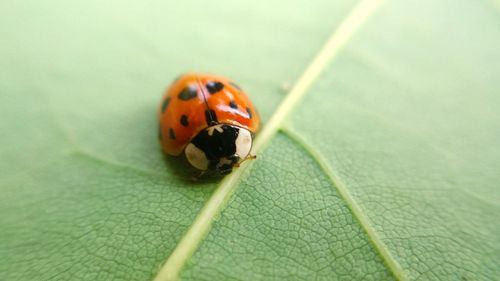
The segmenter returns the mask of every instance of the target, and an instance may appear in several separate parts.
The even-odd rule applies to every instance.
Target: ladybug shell
[[[223,76],[189,73],[181,76],[175,80],[165,94],[160,105],[159,116],[159,138],[165,153],[176,156],[182,153],[186,145],[201,131],[210,126],[218,124],[228,124],[244,128],[255,134],[260,122],[259,117],[253,105],[242,89]]]

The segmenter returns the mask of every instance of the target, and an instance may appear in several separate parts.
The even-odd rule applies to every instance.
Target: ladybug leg
[[[239,162],[234,164],[235,167],[240,167],[240,165],[244,162],[248,160],[252,160],[257,158],[257,156],[255,155],[248,155],[248,156],[243,159],[243,160]]]
[[[197,181],[206,174],[208,170],[201,170],[200,172],[195,175],[191,177],[191,180],[196,182]]]

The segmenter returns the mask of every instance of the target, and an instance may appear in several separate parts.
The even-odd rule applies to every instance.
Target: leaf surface
[[[80,3],[63,1],[47,3],[36,1],[3,1],[0,5],[0,28],[3,39],[0,48],[0,106],[2,135],[0,153],[0,225],[0,280],[86,279],[91,280],[145,280],[152,279],[216,186],[215,182],[193,184],[179,163],[162,155],[156,138],[157,130],[156,111],[163,91],[178,74],[187,71],[203,71],[224,74],[234,79],[251,94],[265,120],[285,95],[281,85],[294,81],[335,25],[352,6],[353,2],[312,6],[303,0],[287,6],[276,3],[261,7],[248,2],[243,5],[230,1],[203,2],[196,1],[164,2],[85,1]]]
[[[0,149],[0,280],[148,280],[158,277],[167,258],[187,244],[193,253],[174,266],[183,280],[392,280],[491,280],[500,275],[500,229],[496,221],[499,216],[500,142],[498,80],[500,35],[498,10],[492,1],[457,1],[386,1],[364,20],[331,61],[325,64],[301,93],[303,97],[285,113],[279,105],[287,96],[282,86],[303,80],[303,73],[329,37],[345,23],[358,3],[354,1],[291,1],[286,5],[277,1],[266,1],[266,5],[239,1],[114,2],[88,1],[80,3],[3,1],[1,5],[0,29],[4,38],[0,47],[0,127],[3,131]],[[224,183],[210,181],[193,184],[177,161],[162,156],[156,138],[156,112],[161,92],[178,73],[195,70],[229,75],[250,93],[267,126],[274,128],[255,161],[240,171],[227,186],[226,198],[216,204],[211,216],[204,216],[207,204],[214,201]],[[207,233],[186,242],[186,231],[200,223],[200,218],[206,219]],[[280,122],[272,123],[282,113]]]

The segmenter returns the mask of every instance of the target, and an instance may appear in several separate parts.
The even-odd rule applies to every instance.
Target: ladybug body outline
[[[222,174],[227,174],[231,172],[233,167],[245,160],[252,157],[250,153],[253,135],[258,131],[260,120],[258,114],[250,100],[239,86],[222,76],[207,74],[188,73],[180,76],[172,84],[166,92],[160,105],[159,116],[159,138],[163,149],[168,155],[178,156],[183,152],[191,165],[200,170],[205,171],[214,170]]]

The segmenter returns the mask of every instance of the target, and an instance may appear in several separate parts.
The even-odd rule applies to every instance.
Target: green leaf
[[[316,1],[275,2],[227,1],[126,2],[4,1],[0,4],[0,29],[3,39],[0,48],[0,126],[2,133],[0,152],[0,280],[165,280],[169,279],[198,280],[491,280],[500,276],[500,206],[500,172],[500,125],[498,86],[500,36],[498,6],[488,1]],[[259,158],[222,180],[193,183],[177,160],[162,156],[156,138],[156,112],[161,92],[178,73],[196,70],[228,75],[249,92],[265,122],[255,146]],[[287,94],[281,87],[287,84],[295,84]]]

